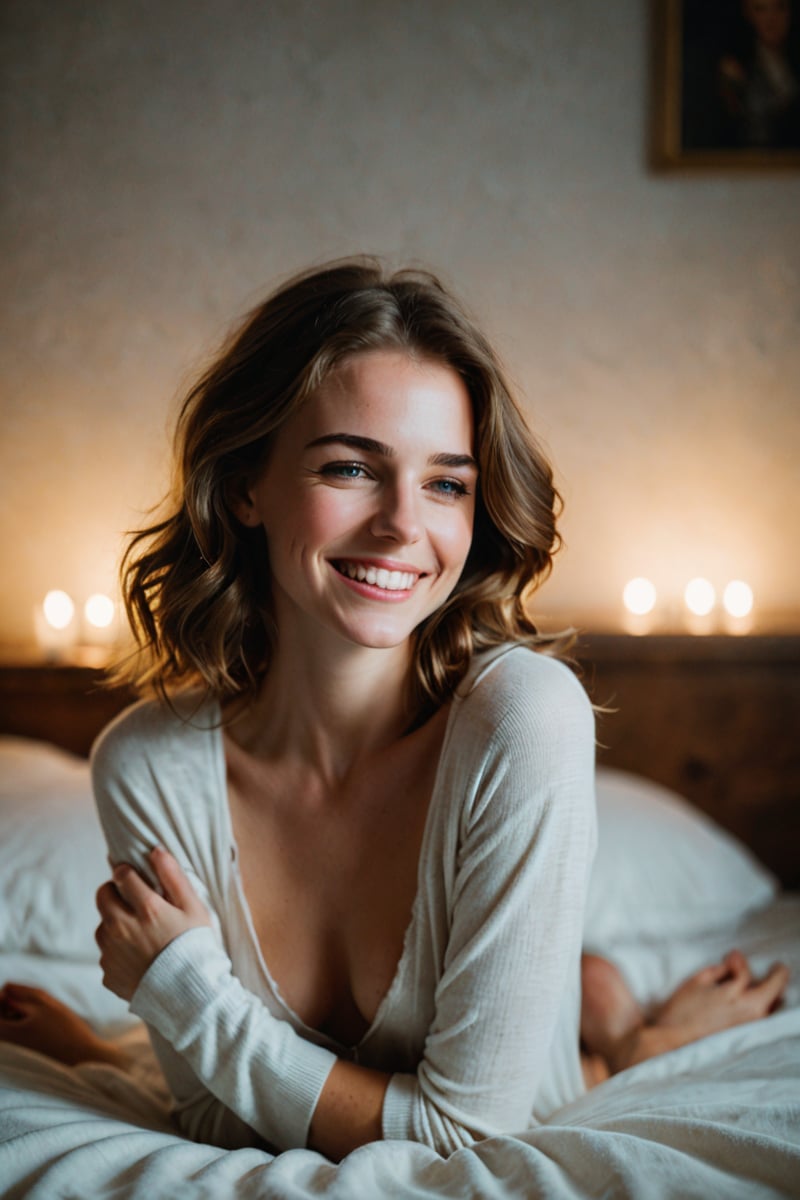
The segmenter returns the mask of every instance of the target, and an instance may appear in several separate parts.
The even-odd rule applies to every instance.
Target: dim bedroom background
[[[7,0],[0,13],[0,240],[5,282],[0,345],[0,976],[46,986],[131,1050],[131,1074],[96,1065],[69,1070],[9,1047],[0,1047],[0,1195],[14,1200],[93,1195],[133,1200],[173,1197],[496,1197],[800,1197],[800,600],[798,593],[800,418],[800,173],[788,170],[654,171],[650,152],[661,16],[669,5],[501,0],[422,2],[199,0],[75,1]],[[782,958],[793,972],[783,1007],[766,1020],[727,1031],[618,1074],[537,1128],[480,1142],[445,1159],[412,1143],[370,1144],[335,1166],[310,1151],[218,1150],[176,1136],[153,1058],[124,1005],[102,989],[94,942],[94,893],[107,868],[89,791],[86,756],[95,735],[131,696],[101,687],[104,662],[121,636],[116,575],[123,531],[141,525],[166,488],[169,436],[178,396],[230,324],[285,276],[306,265],[361,251],[438,270],[492,334],[558,471],[565,543],[533,612],[544,630],[578,627],[577,669],[598,706],[599,849],[586,916],[585,945],[616,960],[643,1004],[735,945],[761,970]],[[47,622],[42,602],[55,589],[72,597],[64,629]],[[730,614],[721,599],[733,580],[752,589],[750,612]],[[700,576],[714,591],[704,613],[686,606],[685,586]],[[91,623],[85,606],[97,594],[110,598],[111,624]],[[634,612],[622,601],[626,583],[643,578],[651,584],[649,608],[632,592]]]

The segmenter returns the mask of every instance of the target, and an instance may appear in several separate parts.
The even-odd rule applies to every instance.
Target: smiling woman
[[[267,551],[265,522],[243,508],[255,488],[273,478],[273,524],[290,522],[289,495],[277,481],[285,442],[293,455],[318,453],[306,466],[319,485],[335,478],[348,489],[347,475],[366,482],[370,472],[393,463],[398,434],[410,416],[428,433],[448,434],[440,399],[460,397],[463,428],[451,429],[459,444],[430,444],[433,471],[425,494],[471,490],[475,527],[465,571],[451,581],[456,593],[414,634],[415,702],[438,707],[464,673],[472,650],[516,638],[544,644],[525,611],[524,596],[547,575],[558,540],[555,518],[559,502],[549,466],[526,425],[491,346],[458,303],[431,274],[405,270],[388,277],[372,260],[350,260],[296,277],[254,311],[186,399],[177,431],[176,505],[164,523],[143,532],[131,545],[125,574],[129,614],[145,654],[133,673],[138,682],[152,682],[161,692],[194,679],[226,697],[257,692],[274,648],[272,545]],[[360,392],[359,422],[368,420],[369,428],[345,428],[340,408],[357,386]],[[320,421],[312,429],[312,409]]]
[[[398,684],[405,678],[412,632],[441,607],[458,583],[471,546],[477,476],[471,403],[464,383],[451,367],[401,351],[385,350],[359,354],[343,362],[278,431],[261,473],[232,505],[244,525],[263,528],[269,550],[273,605],[280,634],[317,656],[323,631],[352,643],[372,647],[401,647],[395,658]]]
[[[731,957],[672,997],[663,1028],[643,1030],[643,1016],[609,963],[587,961],[588,1000],[579,1023],[583,909],[595,841],[593,716],[582,687],[529,619],[527,596],[551,567],[557,503],[550,468],[534,444],[487,340],[434,277],[420,272],[385,273],[376,262],[334,264],[289,282],[254,312],[185,401],[178,428],[176,493],[164,521],[134,537],[123,572],[130,618],[142,651],[129,673],[157,693],[113,722],[94,749],[92,778],[114,875],[98,892],[99,944],[105,983],[148,1024],[184,1132],[226,1146],[265,1142],[278,1150],[309,1145],[334,1158],[376,1138],[412,1139],[446,1154],[483,1136],[523,1130],[584,1090],[578,1026],[595,1058],[584,1063],[590,1080],[714,1029],[770,1011],[786,981],[780,969],[753,986],[745,960]],[[70,1061],[114,1054],[48,1000],[11,990],[12,1017],[1,1027],[31,1045],[69,1044]]]

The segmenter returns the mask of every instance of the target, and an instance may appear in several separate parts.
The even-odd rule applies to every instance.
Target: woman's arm
[[[578,964],[585,886],[594,838],[592,802],[593,724],[586,696],[564,669],[549,663],[546,693],[479,716],[501,727],[464,808],[444,970],[436,991],[436,1014],[416,1075],[388,1075],[339,1060],[295,1034],[287,1023],[275,1019],[232,975],[229,961],[207,929],[197,928],[173,941],[154,961],[137,989],[133,1007],[185,1059],[199,1079],[266,1139],[281,1148],[309,1143],[334,1158],[377,1136],[418,1139],[445,1153],[486,1134],[522,1129],[530,1119],[532,1100],[546,1065],[571,969]]]
[[[582,1088],[578,1050],[579,966],[586,887],[596,839],[593,780],[594,724],[590,704],[575,677],[561,664],[520,649],[501,658],[463,703],[461,742],[445,763],[453,787],[464,796],[454,854],[455,870],[444,879],[447,940],[441,977],[437,980],[435,1011],[416,1076],[393,1076],[383,1110],[383,1136],[413,1138],[448,1153],[478,1136],[517,1132],[529,1125],[534,1108],[553,1108],[578,1094]],[[555,1045],[566,1047],[566,1054],[553,1055]],[[553,1075],[563,1086],[551,1087]]]
[[[288,1124],[288,1114],[297,1104],[296,1093],[315,1086],[315,1107],[307,1144],[332,1158],[341,1158],[353,1148],[381,1137],[380,1113],[390,1075],[336,1060],[332,1054],[301,1039],[287,1024],[274,1018],[233,977],[227,957],[218,947],[211,931],[209,914],[173,856],[159,847],[149,857],[161,894],[150,887],[130,865],[116,866],[112,879],[97,892],[101,922],[97,934],[105,983],[188,1059],[198,1075],[231,1106],[246,1123],[279,1148],[305,1143]],[[321,1070],[327,1073],[321,1094],[318,1090]],[[250,1072],[260,1076],[256,1086],[249,1086]]]
[[[92,778],[97,809],[112,864],[129,863],[154,887],[159,886],[148,856],[154,845],[166,846],[175,856],[212,921],[217,946],[224,944],[218,912],[226,882],[230,849],[219,823],[219,798],[224,792],[224,762],[219,756],[217,738],[218,711],[211,705],[199,709],[193,696],[176,712],[158,703],[142,702],[125,711],[105,730],[92,750]],[[264,1144],[264,1139],[207,1088],[184,1058],[150,1025],[148,1033],[173,1098],[173,1116],[186,1137],[231,1149]]]

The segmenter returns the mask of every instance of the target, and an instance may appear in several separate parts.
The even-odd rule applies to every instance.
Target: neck
[[[272,664],[255,701],[236,717],[230,729],[234,738],[245,750],[261,758],[292,757],[315,770],[329,783],[340,782],[357,762],[402,737],[412,718],[408,698],[411,673],[411,642],[384,650],[340,644],[314,645],[282,635]]]

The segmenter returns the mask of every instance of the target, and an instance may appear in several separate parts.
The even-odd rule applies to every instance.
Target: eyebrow
[[[357,450],[389,458],[395,457],[396,451],[389,445],[374,439],[357,435],[340,432],[315,438],[306,445],[306,449],[332,444],[344,445]],[[466,455],[441,452],[430,456],[428,461],[432,465],[454,468],[469,468],[478,469],[477,460],[471,455]]]

